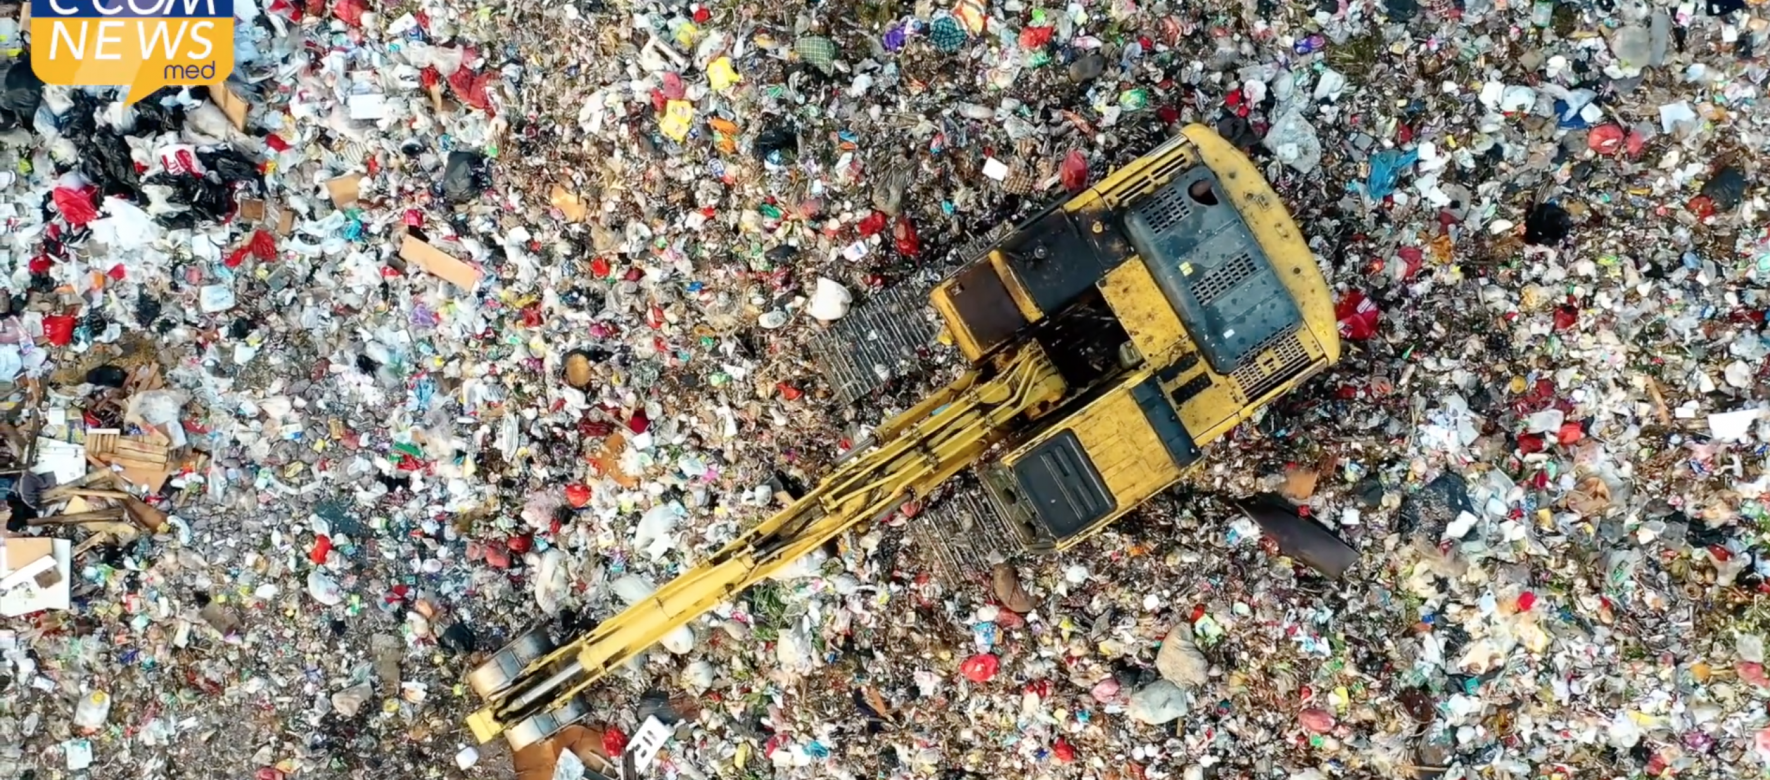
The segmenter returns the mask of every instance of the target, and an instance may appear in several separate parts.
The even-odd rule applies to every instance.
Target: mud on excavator
[[[589,714],[586,693],[599,679],[699,616],[860,524],[883,519],[963,473],[977,485],[908,522],[950,570],[971,571],[1016,554],[1057,552],[1072,546],[1176,483],[1205,459],[1207,447],[1269,403],[1338,360],[1340,347],[1330,290],[1292,218],[1250,160],[1209,129],[1195,124],[1097,184],[1019,223],[994,230],[975,243],[965,265],[936,286],[928,296],[950,342],[970,364],[964,375],[879,426],[803,496],[637,603],[579,636],[555,638],[544,626],[520,635],[466,678],[485,705],[467,721],[479,742],[503,735],[515,749],[544,739]],[[916,301],[888,293],[838,323],[819,349],[832,386],[844,401],[867,397],[934,337]],[[1305,522],[1285,531],[1343,570],[1351,553],[1324,529]]]

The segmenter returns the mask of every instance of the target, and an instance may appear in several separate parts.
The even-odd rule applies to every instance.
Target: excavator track
[[[688,571],[575,640],[536,658],[544,645],[537,640],[505,647],[471,675],[487,703],[467,720],[481,743],[503,734],[514,750],[544,739],[588,712],[583,697],[591,685],[681,627],[862,522],[881,520],[910,500],[923,499],[1006,437],[1015,419],[1044,412],[1065,394],[1066,386],[1052,360],[1035,344],[1003,357],[991,366],[971,371],[916,406],[877,426],[871,448],[844,462],[803,497],[739,537]]]
[[[937,330],[927,313],[925,285],[904,284],[883,291],[864,303],[812,341],[810,350],[840,402],[847,406],[868,396],[892,380],[913,372],[919,367],[922,352],[933,343]]]
[[[1007,551],[1018,549],[1018,540],[1002,511],[975,477],[966,475],[956,480],[953,492],[929,508],[925,516],[910,525],[910,536],[927,560],[950,582],[957,583],[983,578]]]

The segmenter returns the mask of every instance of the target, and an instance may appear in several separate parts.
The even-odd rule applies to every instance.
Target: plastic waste
[[[442,193],[447,200],[454,203],[464,203],[476,198],[488,185],[485,179],[485,158],[477,152],[465,150],[456,150],[449,153],[442,180]]]
[[[1139,690],[1130,697],[1126,711],[1128,716],[1145,724],[1158,725],[1170,722],[1184,716],[1188,710],[1184,691],[1174,683],[1163,678]]]
[[[840,284],[827,278],[820,277],[817,281],[815,290],[806,311],[810,316],[821,321],[830,322],[840,319],[847,314],[852,303],[852,297],[848,290]]]
[[[1164,679],[1181,686],[1196,687],[1207,683],[1210,664],[1194,642],[1190,626],[1182,624],[1173,627],[1164,639],[1155,661],[1156,667]]]
[[[77,702],[73,719],[74,726],[80,733],[87,734],[96,732],[104,727],[107,722],[112,703],[111,695],[102,690],[93,690],[85,695]]]
[[[1290,106],[1275,118],[1262,143],[1278,159],[1301,173],[1309,173],[1319,166],[1322,150],[1314,126],[1304,117],[1300,106]]]
[[[31,125],[41,101],[44,84],[35,74],[28,56],[14,58],[0,66],[0,130]]]

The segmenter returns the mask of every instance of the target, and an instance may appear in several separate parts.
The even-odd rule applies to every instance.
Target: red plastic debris
[[[643,434],[649,429],[649,420],[643,410],[638,410],[627,422],[627,427],[636,435]]]
[[[271,234],[263,230],[256,230],[245,244],[231,253],[224,262],[227,267],[235,268],[242,264],[247,257],[254,257],[266,262],[275,260],[278,252],[275,239]]]
[[[1353,340],[1362,340],[1374,337],[1381,314],[1374,303],[1360,291],[1354,290],[1347,293],[1336,306],[1335,310],[1341,336]]]
[[[1736,671],[1740,679],[1759,687],[1770,688],[1770,677],[1767,677],[1763,665],[1758,663],[1742,661],[1736,664]]]
[[[1052,747],[1052,753],[1056,760],[1062,763],[1072,763],[1076,758],[1076,753],[1074,747],[1062,738],[1058,738],[1054,743]]]
[[[592,498],[592,490],[586,485],[579,483],[574,483],[565,488],[565,497],[568,504],[574,508],[584,508]]]
[[[512,535],[507,541],[507,547],[512,553],[519,554],[524,554],[531,550],[533,545],[533,538],[531,534]]]
[[[1517,598],[1517,608],[1519,612],[1526,612],[1530,611],[1536,602],[1536,597],[1532,591],[1525,591]]]
[[[72,340],[77,318],[70,315],[46,315],[43,322],[46,340],[54,346],[67,346]]]
[[[906,257],[914,257],[920,250],[919,238],[907,215],[899,214],[893,228],[893,238],[898,253]]]
[[[457,98],[472,107],[489,113],[492,109],[488,93],[488,88],[493,77],[490,73],[475,73],[464,67],[457,70],[447,79]]]
[[[91,187],[57,187],[52,194],[53,201],[63,218],[70,224],[76,227],[84,226],[98,217],[95,201],[96,189]]]
[[[603,735],[603,745],[604,753],[611,758],[620,756],[623,752],[628,743],[628,736],[617,727],[610,725],[605,728]]]
[[[791,401],[795,401],[803,396],[803,392],[789,383],[785,382],[777,383],[776,388],[784,400]]]
[[[1521,454],[1530,454],[1542,451],[1546,446],[1546,442],[1545,437],[1540,434],[1526,434],[1518,436],[1518,449]]]
[[[1712,199],[1705,195],[1699,195],[1692,198],[1687,205],[1688,209],[1702,219],[1706,219],[1712,217],[1716,213],[1716,209]]]
[[[1570,305],[1565,305],[1557,308],[1553,316],[1554,328],[1557,332],[1568,330],[1579,324],[1579,311],[1577,307]]]
[[[362,18],[366,10],[366,3],[362,0],[339,0],[333,6],[332,10],[335,17],[352,27],[361,27]]]
[[[508,569],[512,564],[509,550],[503,542],[495,541],[484,545],[484,554],[485,560],[490,566],[500,569]]]
[[[286,774],[277,768],[271,767],[264,767],[257,770],[254,780],[286,780]]]
[[[114,281],[123,281],[127,275],[127,268],[121,263],[112,266],[105,274]]]
[[[1557,436],[1558,443],[1564,446],[1575,444],[1583,438],[1584,433],[1582,424],[1577,422],[1567,422],[1562,425],[1558,431]]]
[[[1019,44],[1023,49],[1033,50],[1042,48],[1051,42],[1054,32],[1054,27],[1029,27],[1022,28],[1019,37]]]
[[[46,274],[53,268],[55,264],[53,260],[46,255],[38,255],[29,260],[28,267],[31,273],[36,274]]]
[[[1071,193],[1077,193],[1086,188],[1089,174],[1086,158],[1079,150],[1072,149],[1066,155],[1060,166],[1060,175],[1063,186]]]
[[[961,665],[961,673],[969,680],[976,683],[985,683],[992,679],[998,672],[1000,663],[998,658],[994,655],[985,653],[972,656],[964,661]]]
[[[856,224],[857,229],[862,237],[870,237],[883,231],[887,225],[888,217],[882,212],[874,210]]]
[[[1629,131],[1618,125],[1606,124],[1592,129],[1588,135],[1588,146],[1592,150],[1605,155],[1623,153],[1629,156],[1639,155],[1646,140],[1637,132]]]
[[[696,6],[693,12],[693,19],[696,24],[704,24],[710,20],[711,16],[710,10],[704,6]]]
[[[1418,247],[1400,247],[1398,254],[1404,263],[1403,280],[1410,280],[1423,268],[1423,251]]]
[[[606,258],[598,257],[592,260],[591,268],[593,275],[597,278],[608,278],[612,272],[612,266]]]
[[[788,738],[786,734],[782,733],[776,733],[768,739],[764,747],[764,755],[767,757],[772,757],[774,753],[786,746],[788,742]]]
[[[276,134],[267,134],[263,139],[267,146],[278,152],[282,152],[287,151],[290,147],[289,143]]]
[[[318,535],[308,557],[315,565],[323,565],[326,561],[330,553],[334,548],[328,536],[324,535]]]

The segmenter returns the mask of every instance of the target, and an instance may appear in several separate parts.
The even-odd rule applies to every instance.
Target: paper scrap
[[[361,182],[364,177],[359,173],[354,173],[332,179],[325,182],[328,192],[335,206],[339,208],[345,208],[355,203],[359,199]]]
[[[374,121],[386,118],[386,96],[378,93],[361,93],[350,95],[347,102],[349,114],[351,120]]]
[[[1763,413],[1758,408],[1730,412],[1711,414],[1708,419],[1711,435],[1717,439],[1732,441],[1743,441],[1749,439],[1752,426]]]
[[[993,158],[987,158],[983,167],[983,173],[990,178],[997,181],[1004,181],[1010,172],[1009,166],[999,160],[992,157]]]
[[[470,292],[476,288],[483,275],[479,269],[436,248],[410,234],[404,236],[400,251],[400,257],[407,262],[427,272]]]

